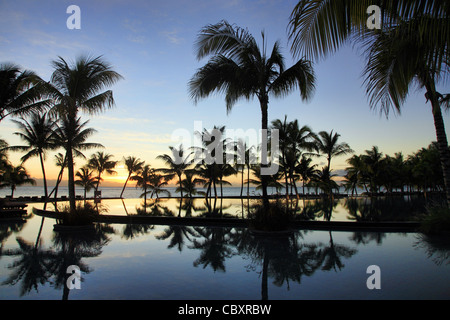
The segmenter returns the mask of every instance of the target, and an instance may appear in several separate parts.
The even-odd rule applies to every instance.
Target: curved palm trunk
[[[128,182],[131,175],[131,173],[130,173],[127,178],[124,185],[120,195],[120,198],[123,198],[123,194],[127,185]]]
[[[42,172],[43,174],[44,192],[45,197],[46,201],[48,199],[48,195],[47,184],[45,170],[44,166],[44,162],[42,154],[42,152],[39,153],[39,154],[41,165]]]
[[[434,85],[433,81],[429,81],[426,84],[427,93],[432,105],[432,110],[435,128],[442,169],[446,196],[446,202],[447,206],[450,206],[450,157],[449,148],[446,135],[444,122],[443,121],[442,114],[440,106]]]

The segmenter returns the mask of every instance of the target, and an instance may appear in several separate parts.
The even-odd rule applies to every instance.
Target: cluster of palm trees
[[[384,0],[366,0],[362,1],[350,0],[300,0],[291,13],[288,29],[291,50],[295,58],[301,57],[292,67],[286,69],[279,42],[274,43],[271,51],[267,51],[267,43],[262,32],[262,47],[247,30],[224,21],[206,26],[200,31],[196,44],[198,60],[210,55],[209,61],[196,72],[189,83],[191,95],[195,103],[215,92],[224,93],[227,111],[230,111],[238,100],[243,98],[249,100],[256,97],[260,103],[262,119],[262,129],[268,129],[268,111],[269,97],[283,97],[298,87],[302,100],[311,99],[316,80],[311,63],[337,50],[343,44],[351,41],[362,45],[367,61],[364,71],[366,90],[371,107],[380,107],[387,115],[392,107],[399,112],[407,97],[410,86],[415,83],[426,90],[426,102],[430,101],[436,130],[437,142],[448,200],[450,205],[450,155],[440,107],[449,105],[450,95],[437,92],[436,87],[439,81],[448,76],[450,58],[449,57],[448,42],[450,33],[449,20],[450,6],[448,2],[437,0],[402,1]],[[381,8],[381,29],[367,28],[367,8],[374,4]],[[262,176],[262,185],[264,204],[268,206],[267,193],[268,177]]]
[[[371,108],[378,108],[387,115],[392,109],[399,113],[406,100],[411,87],[415,85],[424,90],[426,103],[430,102],[435,128],[440,161],[447,201],[447,206],[450,205],[450,155],[441,108],[449,107],[450,95],[437,92],[437,85],[448,77],[450,62],[449,50],[450,28],[450,5],[449,1],[431,0],[418,0],[414,1],[402,0],[320,0],[316,1],[300,0],[292,12],[288,26],[291,49],[294,55],[314,60],[319,60],[335,52],[344,44],[351,43],[362,48],[366,63],[363,71],[364,83]],[[381,9],[380,29],[367,28],[367,8],[372,5],[376,5]]]
[[[46,82],[30,71],[22,71],[17,65],[5,64],[0,66],[1,95],[0,100],[0,121],[8,115],[20,117],[20,120],[13,120],[19,127],[17,134],[26,144],[19,146],[12,146],[2,150],[22,151],[27,152],[22,158],[22,163],[35,155],[40,158],[44,181],[45,197],[49,196],[45,174],[44,162],[46,151],[60,148],[64,149],[64,153],[57,155],[57,162],[61,169],[58,179],[57,186],[61,180],[64,167],[68,172],[68,184],[70,208],[75,209],[75,184],[74,157],[86,158],[82,152],[88,149],[102,147],[100,144],[87,142],[87,140],[96,130],[86,127],[88,122],[81,119],[80,111],[92,115],[114,106],[114,98],[111,90],[103,90],[120,80],[121,76],[101,57],[80,56],[74,63],[67,63],[62,57],[52,61],[53,71],[50,81]]]
[[[427,192],[434,191],[442,192],[444,189],[444,184],[439,155],[438,147],[436,143],[432,143],[427,148],[423,148],[405,158],[401,152],[397,153],[393,156],[383,155],[376,146],[360,155],[354,155],[347,160],[348,166],[344,186],[352,194],[358,194],[358,189],[363,190],[367,193],[372,194],[377,194],[382,190],[388,193],[396,192],[409,192],[420,191],[427,195]]]
[[[247,196],[249,196],[249,188],[250,184],[256,185],[256,190],[262,190],[263,180],[261,173],[261,165],[256,154],[257,146],[247,146],[242,140],[234,141],[221,137],[217,142],[210,138],[214,129],[221,134],[214,136],[218,139],[225,130],[225,126],[216,126],[211,130],[205,129],[201,132],[195,132],[202,137],[203,146],[186,149],[181,145],[177,147],[169,147],[170,153],[156,157],[164,162],[165,168],[143,170],[142,162],[134,158],[128,158],[129,165],[125,162],[129,172],[128,180],[135,180],[144,191],[143,195],[150,193],[157,196],[170,181],[175,179],[177,186],[176,192],[191,198],[195,195],[201,195],[207,197],[223,197],[223,187],[231,184],[226,178],[235,175],[241,175],[241,187],[240,196],[242,197],[245,183],[247,186]],[[331,194],[334,189],[338,188],[336,181],[332,179],[334,175],[331,168],[331,158],[353,152],[346,142],[339,142],[339,133],[322,131],[316,134],[307,126],[299,127],[298,120],[288,122],[286,117],[284,122],[278,119],[273,121],[271,129],[279,130],[280,140],[280,157],[277,161],[281,169],[274,175],[266,176],[267,187],[276,188],[277,192],[285,188],[287,198],[295,192],[296,198],[300,196],[296,184],[300,179],[303,183],[303,194],[305,194],[305,186],[321,189],[325,194]],[[328,164],[320,170],[313,163],[313,158],[323,156]],[[222,157],[223,161],[208,161],[204,158],[196,159],[196,150],[209,155],[216,160]],[[206,191],[198,191],[197,186],[201,187]],[[130,170],[138,163],[134,171]],[[166,189],[165,194],[171,194]],[[137,173],[131,177],[132,172]]]

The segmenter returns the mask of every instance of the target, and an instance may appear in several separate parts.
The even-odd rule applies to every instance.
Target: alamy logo
[[[71,30],[76,29],[81,29],[81,11],[79,6],[75,5],[71,5],[67,7],[66,13],[71,15],[67,18],[66,23],[67,28]]]
[[[367,268],[366,272],[367,274],[371,274],[368,278],[366,282],[366,285],[369,290],[377,289],[381,289],[381,270],[379,266],[375,265],[371,265]]]
[[[67,268],[66,272],[67,274],[71,274],[68,278],[66,282],[67,287],[69,290],[76,289],[81,289],[81,275],[80,268],[76,265],[71,265]]]
[[[368,28],[372,30],[375,29],[381,29],[381,10],[379,6],[375,5],[370,5],[367,9],[366,13],[370,15],[369,16],[366,23],[367,27]]]

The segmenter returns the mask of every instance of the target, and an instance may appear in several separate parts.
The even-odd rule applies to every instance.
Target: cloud
[[[174,30],[169,31],[167,30],[165,31],[160,32],[160,34],[166,38],[170,43],[178,45],[179,44],[183,42],[183,38],[178,35],[178,31]]]

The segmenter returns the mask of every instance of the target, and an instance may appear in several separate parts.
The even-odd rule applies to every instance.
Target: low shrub
[[[62,218],[58,224],[70,226],[79,226],[88,225],[92,223],[94,219],[98,214],[97,210],[92,204],[88,203],[78,204],[75,209],[71,210],[68,206],[64,207],[61,212],[62,214]]]

